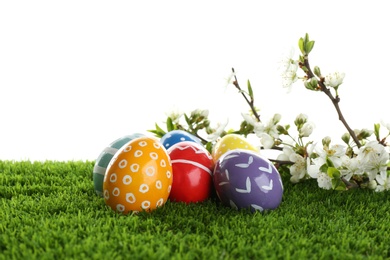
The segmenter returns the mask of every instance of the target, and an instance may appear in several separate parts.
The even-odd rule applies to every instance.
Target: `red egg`
[[[172,164],[173,181],[169,199],[172,201],[189,203],[194,202],[201,202],[209,198],[213,188],[212,177],[212,173],[214,166],[214,162],[210,153],[201,145],[194,142],[184,141],[175,144],[168,149],[168,153]]]

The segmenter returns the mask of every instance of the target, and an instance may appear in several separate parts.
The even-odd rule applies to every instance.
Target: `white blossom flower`
[[[279,156],[278,154],[277,160],[282,161],[290,161],[294,163],[294,164],[290,166],[290,172],[291,176],[290,180],[295,183],[299,182],[302,179],[306,177],[307,169],[307,164],[305,159],[300,155],[295,153],[293,149],[289,146],[285,146],[283,149],[283,154],[282,152]]]
[[[254,132],[258,138],[264,138],[266,143],[269,144],[271,143],[269,142],[271,137],[275,138],[279,138],[279,135],[277,129],[277,124],[280,120],[281,119],[281,115],[279,114],[275,114],[272,119],[271,118],[265,126],[263,123],[257,121],[257,120],[253,115],[241,113],[243,117],[246,122],[254,127]],[[272,140],[272,148],[274,140]],[[263,134],[268,134],[266,135]]]
[[[329,147],[326,146],[324,147],[320,150],[316,150],[317,154],[321,157],[326,161],[326,158],[332,161],[333,164],[335,168],[339,168],[342,164],[343,158],[345,157],[346,147],[342,145],[337,144]]]
[[[321,172],[318,175],[317,179],[318,185],[321,188],[329,190],[332,188],[332,180],[328,174]]]
[[[347,156],[343,156],[342,159],[342,163],[340,171],[343,177],[348,181],[350,180],[352,176],[358,176],[363,174],[365,172],[364,171],[361,166],[359,160],[355,157],[351,158]]]
[[[287,54],[284,54],[284,56],[280,61],[280,65],[278,69],[282,72],[282,73],[286,71],[290,68],[291,64],[297,63],[296,62],[293,58],[295,51],[296,50],[292,47],[288,52]]]
[[[307,146],[307,153],[309,157],[311,156],[315,149],[317,145],[317,143],[309,143]]]
[[[375,189],[376,192],[380,192],[382,191],[389,190],[390,188],[390,179],[387,173],[387,171],[381,171],[380,174],[377,174],[376,179],[376,180],[378,184]]]
[[[379,173],[387,170],[387,164],[389,160],[389,154],[386,150],[384,146],[380,144],[376,141],[370,141],[365,145],[360,148],[357,154],[357,158],[365,172],[367,173],[370,180],[373,180],[376,176]]]
[[[390,123],[385,123],[387,122],[382,121],[381,124],[386,127],[389,132],[390,132]]]
[[[282,85],[283,87],[288,89],[289,92],[291,89],[291,85],[297,81],[298,79],[297,71],[299,66],[298,67],[298,63],[296,61],[293,63],[291,63],[287,70],[283,72],[281,76],[282,78]]]
[[[248,124],[253,125],[258,122],[257,121],[255,118],[253,118],[255,117],[247,113],[241,113],[241,114],[244,119]]]
[[[310,164],[310,162],[308,162],[307,170],[310,177],[316,179],[317,179],[320,173],[321,173],[320,168],[320,167],[326,163],[326,162],[325,158],[321,157],[316,157],[318,158],[312,159],[312,163],[314,164]]]
[[[290,166],[290,172],[291,176],[290,180],[294,183],[296,183],[298,182],[306,176],[307,170],[306,160],[300,155],[295,153],[294,153],[289,156],[290,161],[294,162],[294,164]]]
[[[345,76],[345,73],[335,72],[336,73],[329,74],[326,76],[325,77],[325,85],[331,87],[336,88],[343,83],[343,80]]]
[[[291,154],[295,153],[291,147],[289,146],[284,146],[283,151],[282,153],[278,155],[277,160],[282,161],[290,161],[290,159],[289,159]]]
[[[314,127],[314,123],[310,122],[306,122],[299,131],[300,136],[303,137],[307,137],[311,135],[313,131],[315,126]]]
[[[291,88],[290,88],[293,83],[297,81],[298,77],[297,75],[298,65],[298,61],[293,59],[294,52],[295,52],[294,48],[291,48],[288,54],[281,60],[279,70],[281,71],[282,85],[283,87],[288,89],[289,92]]]
[[[264,148],[267,149],[271,149],[274,145],[274,141],[275,139],[268,134],[266,133],[262,133],[260,137],[260,141]]]
[[[214,142],[215,141],[220,137],[228,123],[228,119],[226,119],[226,121],[217,125],[217,127],[214,132],[208,135],[207,138],[210,142]]]
[[[257,120],[253,115],[241,113],[241,114],[246,122],[254,127],[254,131],[256,135],[260,138],[262,133],[264,133],[264,128],[265,128],[263,124],[262,123],[257,121]]]
[[[209,113],[209,110],[205,109],[206,110],[199,109],[197,109],[191,112],[191,116],[198,115],[204,117],[208,117]]]
[[[347,156],[345,154],[345,147],[337,144],[330,147],[324,146],[322,148],[316,149],[316,153],[319,154],[317,158],[312,159],[312,163],[308,162],[307,171],[311,178],[317,179],[318,186],[325,189],[332,189],[332,179],[326,172],[322,172],[321,169],[322,166],[327,163],[327,160],[330,160],[335,168],[339,168]]]
[[[233,84],[234,80],[235,80],[235,76],[236,76],[235,72],[232,71],[228,77],[226,79],[226,84],[225,88],[226,87],[230,85]]]
[[[279,114],[275,114],[272,119],[270,119],[264,129],[264,133],[265,132],[269,135],[275,138],[279,138],[279,135],[277,129],[277,124],[280,120],[281,119],[281,115]]]
[[[171,118],[174,123],[179,123],[180,118],[182,117],[184,113],[180,110],[177,108],[175,108],[170,111],[166,113],[167,116]]]

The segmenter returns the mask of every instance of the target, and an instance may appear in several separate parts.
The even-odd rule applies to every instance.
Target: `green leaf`
[[[174,127],[172,119],[169,117],[167,119],[166,125],[167,123],[167,131],[169,132],[175,129],[174,128]]]
[[[248,93],[252,101],[253,99],[253,91],[249,80],[247,81],[248,89]]]
[[[332,179],[332,187],[334,190],[345,191],[346,189],[346,184],[339,178],[335,178],[337,179]]]
[[[327,172],[328,176],[332,178],[340,178],[341,174],[340,172],[337,168],[333,167],[328,167]]]
[[[307,32],[305,35],[305,37],[304,41],[305,45],[309,42],[309,36]]]
[[[207,151],[210,151],[208,152],[212,153],[212,148],[213,146],[211,142],[208,142],[205,147]]]
[[[326,160],[326,164],[330,167],[334,167],[334,165],[332,161],[327,157]]]
[[[164,136],[166,133],[163,129],[159,127],[157,123],[155,125],[156,131],[163,134]]]
[[[309,54],[313,48],[314,46],[315,41],[314,43],[314,41],[310,41],[305,44],[305,48],[306,54]]]
[[[327,173],[328,167],[328,166],[326,163],[324,164],[319,168],[320,172],[322,172]]]
[[[380,128],[380,124],[374,124],[374,132],[377,139],[378,141],[380,138],[379,134]]]
[[[298,44],[300,50],[303,55],[306,55],[304,45],[304,39],[302,38],[300,38]]]
[[[160,138],[164,136],[165,134],[165,132],[157,131],[159,130],[148,130],[148,132],[154,133],[156,136]]]
[[[192,126],[190,125],[192,124],[190,118],[185,114],[184,113],[185,120],[188,126]]]

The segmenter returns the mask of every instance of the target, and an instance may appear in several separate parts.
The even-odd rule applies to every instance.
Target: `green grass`
[[[285,191],[283,201],[278,209],[264,213],[251,213],[245,210],[239,211],[220,205],[215,198],[200,204],[168,203],[151,213],[142,213],[138,215],[119,215],[106,206],[103,199],[95,194],[92,179],[93,162],[0,162],[0,259],[259,259],[384,259],[390,257],[390,199],[388,193],[377,193],[367,190],[357,190],[345,192],[328,191],[319,189],[314,181],[293,185],[284,177]]]

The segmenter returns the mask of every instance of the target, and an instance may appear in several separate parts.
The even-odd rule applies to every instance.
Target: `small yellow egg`
[[[215,162],[220,158],[220,156],[229,151],[237,149],[242,149],[249,150],[257,152],[259,152],[259,150],[249,143],[245,138],[240,135],[236,134],[229,134],[224,136],[219,140],[217,142],[214,146],[212,152],[212,156]]]

